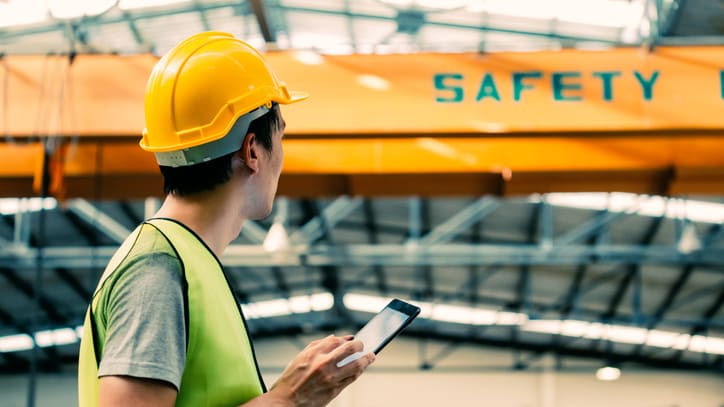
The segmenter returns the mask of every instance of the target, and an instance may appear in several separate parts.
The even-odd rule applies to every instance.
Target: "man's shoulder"
[[[147,223],[139,225],[140,229],[128,251],[109,276],[113,282],[121,279],[126,280],[130,279],[135,280],[145,275],[147,276],[152,272],[157,275],[164,275],[175,279],[182,268],[180,259],[174,248],[165,235],[152,225]]]

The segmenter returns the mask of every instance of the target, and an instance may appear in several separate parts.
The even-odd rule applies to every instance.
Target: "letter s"
[[[463,87],[452,84],[445,84],[446,80],[450,80],[458,82],[463,79],[463,75],[455,73],[439,73],[434,75],[434,86],[437,91],[448,91],[453,92],[448,98],[439,94],[436,98],[436,102],[451,103],[458,103],[463,101],[464,95]]]

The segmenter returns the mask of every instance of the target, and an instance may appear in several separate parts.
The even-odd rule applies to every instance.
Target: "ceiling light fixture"
[[[409,9],[447,10],[451,10],[468,6],[471,2],[471,0],[380,0],[381,2],[396,8]]]
[[[621,375],[621,371],[618,367],[606,365],[600,368],[596,372],[596,379],[603,381],[614,381],[619,379]]]
[[[332,308],[334,304],[334,298],[331,293],[323,292],[307,295],[296,296],[288,298],[259,301],[241,305],[247,319],[269,318],[295,314],[326,311]],[[74,328],[60,328],[35,332],[35,341],[38,347],[45,347],[65,345],[77,343],[82,338],[83,326],[78,326]],[[13,335],[0,336],[0,353],[23,351],[33,349],[33,341],[29,334],[15,334]]]
[[[575,320],[531,319],[525,314],[521,313],[447,304],[438,304],[416,300],[415,304],[421,308],[420,318],[450,323],[483,326],[519,326],[521,331],[595,340],[605,340],[618,343],[641,345],[703,353],[724,355],[724,338],[695,335],[657,330],[648,330],[643,327],[608,324]],[[352,293],[348,293],[343,298],[344,306],[351,310],[374,313],[383,308],[392,298]]]
[[[685,199],[675,199],[659,196],[640,195],[629,193],[613,192],[615,193],[551,193],[545,195],[546,202],[551,205],[556,206],[597,210],[606,210],[610,212],[623,212],[630,211],[635,214],[655,217],[664,216],[671,219],[681,219],[682,217],[691,221],[707,223],[724,223],[724,204],[720,203]],[[536,202],[540,200],[540,195],[532,195],[529,202]]]
[[[48,10],[53,18],[60,19],[74,19],[100,15],[106,12],[116,5],[117,0],[49,0],[47,4]]]
[[[334,299],[331,293],[325,293],[297,296],[288,298],[265,300],[241,305],[247,319],[253,319],[286,316],[294,314],[303,314],[311,312],[319,312],[328,310],[332,308],[334,304]]]
[[[41,208],[45,210],[51,210],[57,207],[57,201],[53,198],[39,198],[36,197],[32,198],[0,198],[0,214],[5,215],[11,215],[19,213],[32,212],[36,212],[41,210]]]
[[[0,28],[20,26],[45,22],[49,18],[46,0],[12,0],[0,5]]]
[[[553,20],[577,24],[604,27],[633,27],[638,28],[644,14],[644,0],[588,0],[584,2],[577,0],[548,0],[544,2],[537,0],[471,0],[465,10],[474,13],[485,13],[493,15],[542,20]]]
[[[273,253],[287,250],[290,246],[290,240],[285,225],[288,209],[288,199],[281,197],[276,199],[276,211],[273,222],[261,246],[268,252]]]
[[[127,10],[136,9],[157,7],[175,4],[187,3],[191,0],[119,0],[118,7],[123,10]]]
[[[425,319],[462,324],[479,325],[499,325],[503,326],[516,325],[522,325],[528,321],[527,315],[519,313],[493,310],[462,306],[443,304],[439,304],[422,301],[415,301],[415,304],[421,308],[420,317]],[[382,309],[393,297],[383,297],[359,294],[355,293],[347,293],[343,298],[343,302],[346,307],[351,310],[366,312],[375,313]]]

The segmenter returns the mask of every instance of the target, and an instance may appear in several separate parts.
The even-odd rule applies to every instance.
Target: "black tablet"
[[[398,299],[393,299],[361,329],[357,333],[354,338],[363,342],[364,346],[364,350],[351,355],[339,362],[336,366],[341,367],[358,358],[365,354],[372,352],[377,354],[408,325],[419,315],[420,311],[419,307]]]

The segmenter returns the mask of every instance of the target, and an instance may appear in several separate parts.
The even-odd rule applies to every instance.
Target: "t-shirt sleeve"
[[[180,260],[166,253],[155,253],[142,256],[127,264],[122,271],[109,294],[105,317],[106,323],[106,338],[99,368],[99,376],[121,375],[165,381],[179,389],[185,363],[186,349],[184,294]]]

